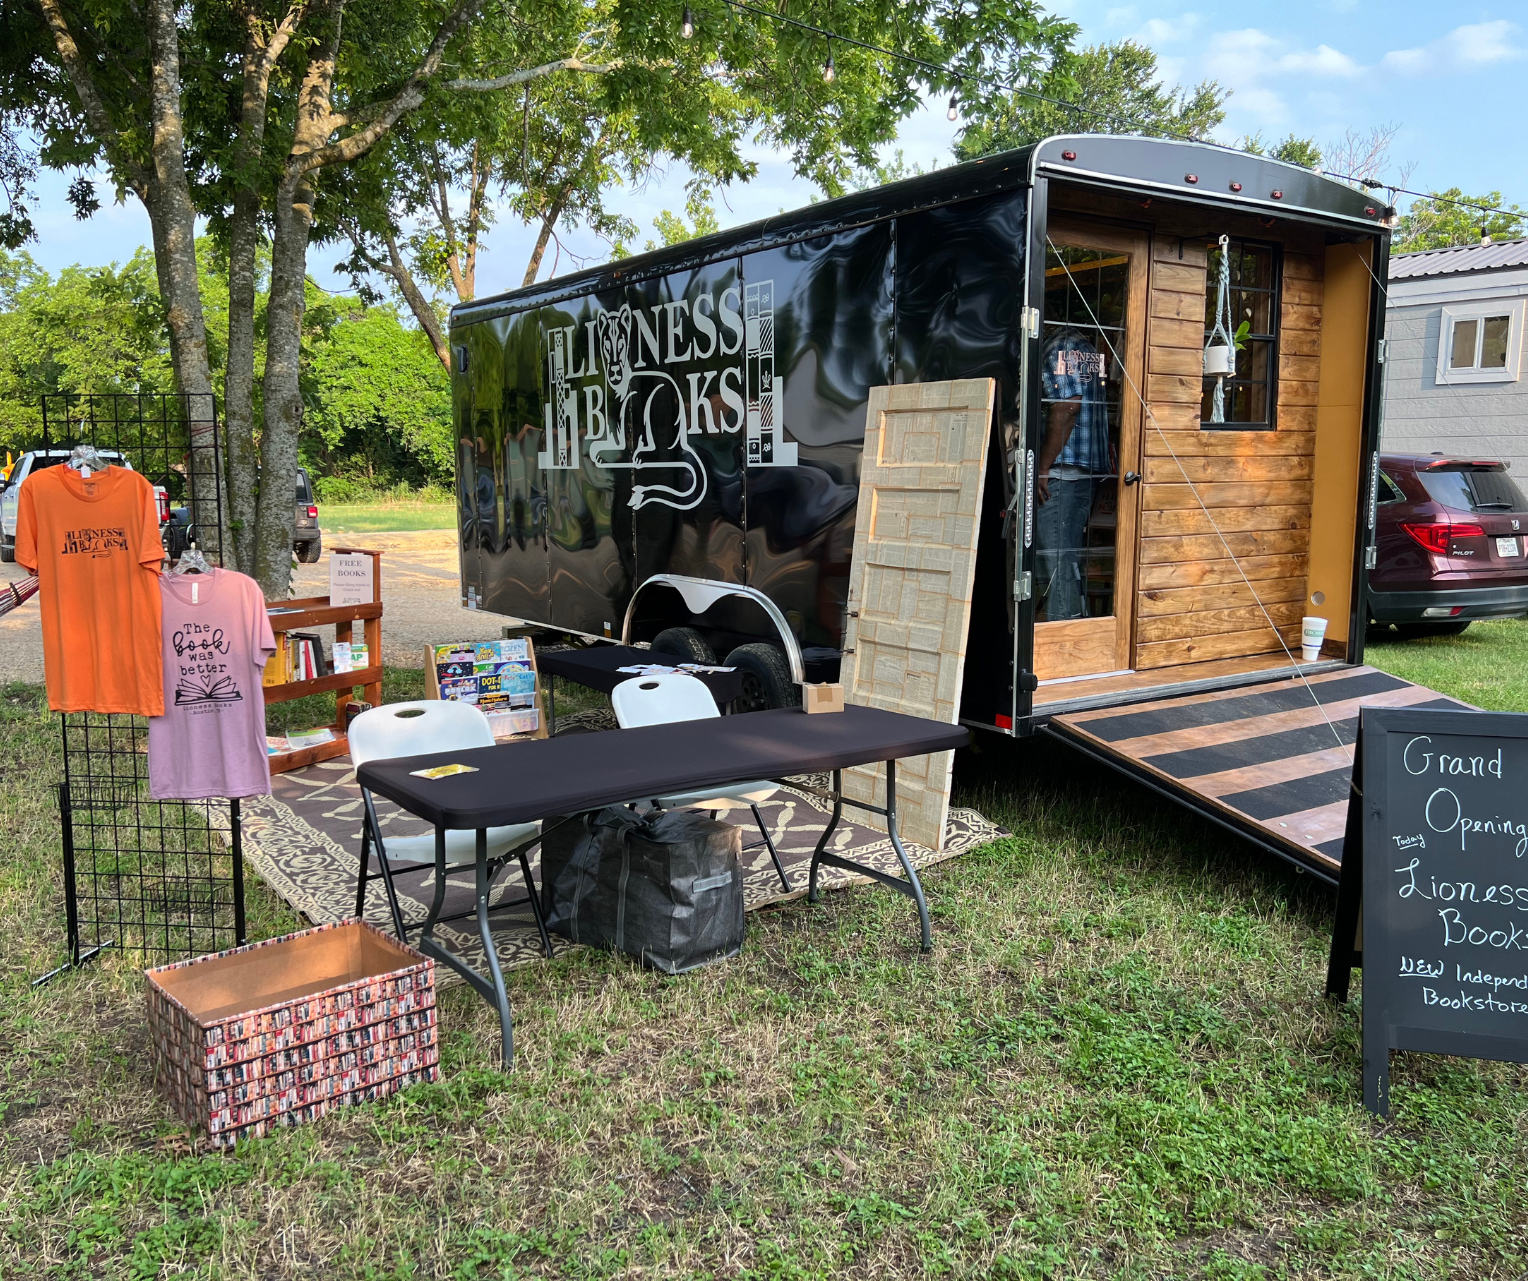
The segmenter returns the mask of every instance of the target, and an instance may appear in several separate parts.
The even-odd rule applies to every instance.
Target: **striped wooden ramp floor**
[[[1049,721],[1048,731],[1241,831],[1317,873],[1334,880],[1340,868],[1353,754],[1360,706],[1471,709],[1465,704],[1364,665],[1314,676],[1129,706],[1059,715]]]

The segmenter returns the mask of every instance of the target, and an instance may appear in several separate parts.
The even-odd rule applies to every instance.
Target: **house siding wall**
[[[1388,312],[1382,450],[1423,454],[1435,452],[1496,458],[1509,462],[1514,475],[1528,484],[1528,383],[1522,378],[1515,382],[1468,385],[1438,385],[1436,373],[1443,303],[1432,302],[1407,305],[1392,304]]]

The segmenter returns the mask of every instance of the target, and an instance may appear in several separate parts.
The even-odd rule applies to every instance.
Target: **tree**
[[[0,253],[0,448],[17,452],[36,445],[41,432],[40,399],[45,395],[64,393],[168,391],[174,387],[166,328],[151,254],[141,248],[127,264],[92,268],[68,267],[55,280],[25,253]]]
[[[988,107],[961,101],[956,104],[968,121],[955,147],[957,158],[965,160],[1032,144],[1047,136],[1072,133],[1126,133],[1203,139],[1225,119],[1224,103],[1231,94],[1209,79],[1188,90],[1163,88],[1159,80],[1156,54],[1149,48],[1128,39],[1062,53],[1029,88],[1053,102],[1021,93],[1006,94]]]
[[[1483,235],[1499,241],[1523,236],[1528,225],[1528,210],[1514,204],[1505,204],[1499,190],[1479,196],[1466,196],[1460,188],[1453,187],[1425,198],[1416,198],[1402,215],[1392,240],[1392,253],[1407,253],[1481,243]]]
[[[272,597],[285,594],[290,580],[291,502],[302,416],[301,365],[308,246],[338,237],[344,217],[376,229],[388,220],[379,208],[343,204],[349,171],[365,160],[406,155],[391,147],[401,125],[460,149],[476,139],[474,116],[539,84],[590,79],[591,139],[604,137],[603,123],[629,115],[638,142],[653,153],[710,155],[742,176],[750,169],[741,151],[748,139],[789,152],[797,171],[831,191],[866,164],[927,92],[1037,75],[1076,28],[1042,14],[1032,0],[972,0],[955,8],[936,0],[820,0],[812,21],[851,38],[896,44],[913,62],[839,44],[836,79],[823,78],[824,37],[773,14],[705,0],[695,6],[695,38],[685,40],[668,0],[509,0],[489,7],[480,0],[34,0],[0,9],[0,128],[20,120],[43,140],[38,162],[58,169],[106,162],[120,191],[136,194],[151,215],[159,291],[169,321],[177,383],[186,392],[212,388],[193,235],[198,207],[230,249],[228,419],[242,439],[229,442],[230,488],[238,504],[254,495],[253,530],[235,530],[239,561]],[[255,419],[252,227],[270,234],[270,273],[258,426]],[[397,191],[386,165],[369,190],[391,210]],[[971,88],[977,106],[992,94]]]
[[[449,380],[421,330],[404,328],[391,305],[367,306],[354,298],[325,300],[309,311],[319,319],[306,337],[303,388],[305,405],[303,453],[324,459],[332,470],[360,470],[373,477],[382,469],[412,480],[448,480],[455,462]]]
[[[1320,170],[1323,158],[1321,150],[1312,138],[1300,138],[1292,133],[1280,142],[1270,145],[1265,143],[1260,133],[1244,137],[1240,148],[1249,154],[1261,156],[1315,170]]]
[[[212,383],[195,252],[196,211],[186,161],[178,19],[181,12],[174,0],[146,0],[141,4],[109,0],[87,5],[73,0],[37,0],[35,9],[12,4],[0,11],[0,83],[0,125],[5,127],[11,182],[27,167],[14,161],[17,127],[26,127],[42,139],[40,162],[59,169],[102,163],[108,168],[121,196],[129,192],[141,202],[150,218],[158,292],[169,324],[176,387],[188,396],[192,440],[211,430]],[[197,490],[191,495],[199,523],[213,521],[218,495]],[[75,183],[70,196],[79,212],[93,210],[95,198],[88,183]],[[17,195],[12,195],[11,239],[15,240]]]
[[[686,211],[691,223],[686,224],[683,218],[665,209],[654,220],[654,227],[661,239],[657,242],[646,241],[645,250],[650,251],[679,244],[689,240],[716,233],[721,228],[713,205],[702,193],[692,192],[687,200]]]

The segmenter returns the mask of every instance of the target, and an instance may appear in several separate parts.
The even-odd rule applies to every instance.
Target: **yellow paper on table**
[[[410,775],[429,779],[437,779],[470,772],[477,772],[478,767],[474,767],[457,763],[452,763],[409,772]]]

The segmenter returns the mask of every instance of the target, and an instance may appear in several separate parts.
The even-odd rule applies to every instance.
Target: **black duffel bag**
[[[541,860],[543,909],[548,930],[580,943],[622,951],[666,973],[675,974],[739,953],[745,934],[739,829],[694,810],[671,810],[638,815],[624,808],[611,807],[601,811],[545,823]]]

